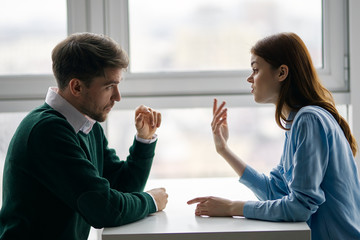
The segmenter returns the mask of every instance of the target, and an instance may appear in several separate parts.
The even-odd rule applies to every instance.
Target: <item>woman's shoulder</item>
[[[303,114],[307,113],[314,114],[326,115],[330,114],[327,110],[319,106],[313,105],[307,105],[309,106],[305,106],[301,108],[298,112],[298,114]]]
[[[305,124],[309,124],[313,123],[316,124],[320,124],[324,127],[327,126],[331,126],[338,125],[338,124],[334,117],[325,109],[319,106],[310,105],[308,106],[302,107],[297,113],[294,119],[293,123],[294,125],[302,123]]]
[[[312,116],[316,118],[325,119],[333,119],[333,116],[325,109],[319,106],[311,105],[303,107],[302,107],[295,116],[294,121],[299,118],[306,115],[308,116]]]

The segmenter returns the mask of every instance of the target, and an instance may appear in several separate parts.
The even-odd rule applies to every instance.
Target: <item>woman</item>
[[[212,129],[216,150],[232,167],[240,177],[240,182],[244,184],[254,192],[260,201],[232,201],[216,197],[201,197],[190,200],[188,204],[198,203],[195,211],[195,215],[222,216],[244,216],[248,218],[276,221],[306,221],[311,229],[312,239],[360,239],[360,185],[354,158],[357,151],[357,144],[346,121],[342,118],[336,109],[331,93],[321,84],[306,47],[302,40],[295,33],[281,33],[260,40],[251,50],[251,66],[253,71],[247,80],[251,85],[255,101],[259,103],[272,103],[276,105],[275,119],[279,127],[286,131],[286,135],[283,153],[279,165],[271,171],[270,177],[258,173],[232,152],[227,145],[228,136],[227,113],[224,101],[219,107],[214,99]]]

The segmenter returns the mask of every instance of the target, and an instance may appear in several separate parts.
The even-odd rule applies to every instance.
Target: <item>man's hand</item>
[[[165,188],[158,188],[154,189],[147,191],[155,200],[158,210],[158,211],[162,211],[165,208],[168,201],[168,194],[166,192]]]
[[[139,137],[145,139],[151,139],[155,133],[157,128],[159,128],[161,123],[161,113],[154,110],[149,107],[142,105],[141,105],[135,109],[135,124],[137,131],[138,138]]]

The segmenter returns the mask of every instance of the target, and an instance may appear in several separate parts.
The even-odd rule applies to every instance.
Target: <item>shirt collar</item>
[[[86,134],[87,134],[91,131],[93,126],[96,122],[96,121],[85,115],[84,115],[80,112],[72,105],[60,95],[58,93],[58,88],[54,87],[50,87],[48,90],[45,101],[47,104],[55,110],[62,114],[74,129],[77,134],[80,130],[81,131]]]
[[[290,129],[292,125],[292,123],[297,113],[297,111],[292,110],[289,114],[289,115],[286,122],[285,128],[289,130],[290,130]]]

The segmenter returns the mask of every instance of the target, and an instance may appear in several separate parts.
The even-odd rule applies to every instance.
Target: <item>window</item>
[[[54,85],[55,81],[52,75],[51,58],[51,52],[55,45],[66,37],[67,33],[67,0],[55,0],[51,1],[43,0],[14,0],[2,2],[0,10],[0,85],[0,100],[10,101],[11,100],[26,100],[43,99],[46,93],[47,88]],[[29,110],[26,107],[19,111]]]
[[[193,108],[189,109],[162,109],[162,124],[157,132],[159,137],[156,149],[155,157],[150,178],[219,177],[235,177],[237,176],[233,169],[229,166],[223,158],[216,153],[211,132],[212,109],[208,108]],[[229,125],[230,135],[228,143],[232,150],[242,158],[252,163],[251,165],[261,172],[268,173],[279,161],[282,151],[284,132],[276,125],[274,117],[274,107],[245,108],[232,108],[230,106],[228,111],[229,115],[228,121]],[[108,121],[108,138],[110,146],[114,147],[121,159],[125,159],[128,154],[128,149],[131,145],[136,131],[134,124],[134,111],[125,110],[111,112]]]
[[[66,0],[60,0],[48,1],[46,0],[14,0],[10,1],[5,1],[1,2],[0,15],[0,75],[46,74],[52,73],[51,66],[51,52],[54,46],[62,39],[66,36],[67,32],[66,23]]]
[[[4,163],[9,144],[11,139],[22,119],[25,117],[26,113],[0,113],[0,206],[1,208],[2,198],[2,179]]]
[[[259,1],[249,0],[226,0],[220,1],[198,0],[179,0],[175,1],[159,0],[138,0],[129,2],[129,50],[131,62],[130,70],[135,73],[140,72],[214,71],[239,70],[249,69],[249,50],[256,41],[266,36],[274,33],[291,31],[296,33],[303,38],[313,57],[315,66],[322,69],[322,1],[305,0],[297,1],[275,0],[263,0]]]
[[[241,95],[245,102],[240,101],[238,105],[245,105],[249,102],[249,88],[245,78],[249,75],[249,48],[260,38],[279,31],[292,31],[298,33],[309,47],[321,78],[326,87],[338,95],[342,103],[349,103],[348,74],[348,27],[347,20],[348,0],[287,1],[283,0],[240,0],[210,1],[201,0],[171,1],[158,0],[150,1],[106,0],[94,1],[56,0],[64,5],[64,9],[67,2],[68,33],[88,31],[107,34],[116,40],[129,52],[131,59],[130,69],[126,74],[122,93],[124,97],[140,99],[139,97],[149,98],[153,103],[161,98],[172,97],[177,102],[183,102],[182,107],[203,107],[194,101],[182,101],[182,97],[235,96]],[[3,86],[0,90],[0,99],[42,99],[48,86],[56,83],[51,75],[4,76],[0,74],[0,80]],[[64,16],[62,27],[67,24]],[[166,103],[164,107],[172,107]],[[47,52],[50,56],[51,49]]]
[[[126,76],[128,80],[123,92],[123,96],[138,97],[220,95],[229,95],[248,94],[248,87],[245,80],[249,73],[249,49],[258,40],[267,35],[284,31],[294,31],[302,37],[310,50],[319,74],[326,87],[335,92],[341,92],[348,91],[348,63],[347,0],[287,1],[275,0],[267,1],[261,0],[249,1],[245,0],[207,1],[198,0],[192,1],[171,1],[171,7],[169,2],[160,0],[148,1],[110,1],[103,7],[109,11],[105,22],[109,22],[106,32],[119,41],[129,53],[131,58],[130,69]]]
[[[216,153],[211,132],[212,108],[182,108],[180,109],[161,109],[162,117],[162,124],[157,132],[159,137],[157,144],[153,166],[149,178],[193,178],[216,177],[237,177],[236,173],[222,157]],[[274,106],[254,107],[234,107],[228,106],[229,146],[238,156],[261,173],[267,174],[279,163],[283,148],[285,132],[276,125],[275,118],[275,110]],[[109,146],[115,149],[118,155],[122,160],[126,159],[136,131],[134,124],[134,110],[115,110],[110,113],[107,123],[107,127]],[[337,106],[339,113],[347,119],[348,114],[346,104]]]

